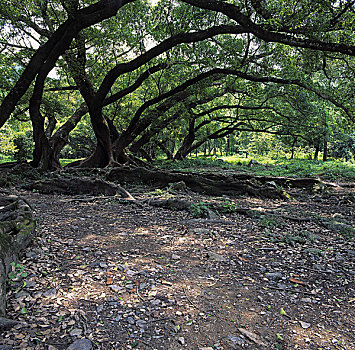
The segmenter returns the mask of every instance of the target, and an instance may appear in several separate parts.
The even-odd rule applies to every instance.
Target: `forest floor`
[[[81,196],[59,196],[20,191],[15,194],[25,198],[33,205],[38,221],[37,236],[14,272],[8,295],[8,317],[22,322],[10,330],[0,334],[0,349],[157,349],[161,350],[264,349],[355,349],[355,297],[354,293],[355,259],[354,242],[346,228],[355,225],[355,206],[353,188],[338,189],[317,193],[291,190],[292,200],[265,200],[247,197],[229,198],[235,205],[263,211],[267,210],[282,214],[252,218],[233,213],[210,219],[195,218],[188,212],[151,207],[147,202],[123,202],[116,198]],[[203,201],[227,200],[183,192],[172,194],[137,187],[129,189],[139,200],[154,196],[175,196],[199,203]],[[317,218],[340,220],[347,225],[327,228],[318,224]],[[309,222],[287,220],[287,216],[315,218]]]

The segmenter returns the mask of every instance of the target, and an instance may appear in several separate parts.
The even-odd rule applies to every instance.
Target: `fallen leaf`
[[[283,308],[281,308],[280,311],[280,315],[282,315],[286,316],[287,314]]]
[[[113,282],[113,278],[111,277],[107,277],[106,285],[107,283],[107,285],[111,285]]]
[[[278,333],[276,335],[277,339],[282,341],[283,340],[282,336]]]

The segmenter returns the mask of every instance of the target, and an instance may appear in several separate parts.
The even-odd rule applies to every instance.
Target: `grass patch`
[[[7,156],[0,154],[0,164],[9,162],[13,162],[14,160],[14,158],[10,156]]]
[[[271,159],[264,157],[256,157],[252,159],[256,159],[261,165],[253,165],[252,170],[255,175],[276,176],[303,177],[319,177],[323,179],[330,180],[344,179],[347,180],[355,180],[355,164],[351,162],[346,162],[338,160],[330,160],[325,162],[316,160],[296,159],[291,160],[287,159]],[[237,157],[224,157],[223,159],[228,163],[240,166],[240,163],[245,166],[249,163],[250,159],[241,159]]]
[[[209,158],[203,157],[193,158],[189,158],[182,161],[176,161],[158,160],[153,164],[157,166],[172,170],[193,171],[197,172],[206,171],[210,171],[214,169],[231,170],[239,172],[250,173],[261,176],[271,176],[302,177],[319,177],[325,180],[346,180],[355,181],[355,164],[352,162],[345,162],[338,160],[330,160],[325,162],[316,160],[296,159],[291,160],[287,159],[272,159],[264,157],[256,157],[244,158],[237,156],[230,156],[217,158],[213,157]],[[261,164],[255,164],[250,167],[248,165],[252,158]]]
[[[62,167],[64,167],[69,164],[76,161],[85,159],[83,158],[81,159],[60,159],[60,163]]]

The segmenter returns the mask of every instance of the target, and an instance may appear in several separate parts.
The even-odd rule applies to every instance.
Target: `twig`
[[[136,291],[139,298],[144,302],[145,302],[145,300],[140,294],[138,288],[138,284],[136,287]]]
[[[191,301],[183,285],[182,288],[187,299],[191,304],[193,306],[197,309],[199,309],[195,304],[195,303]]]
[[[312,296],[316,296],[310,292],[301,291],[299,290],[285,289],[277,287],[269,286],[264,288],[267,288],[277,290],[289,292],[294,293],[299,293]]]
[[[154,320],[150,320],[149,323],[153,323],[162,321],[166,321],[172,319],[169,317],[165,318],[163,318]]]

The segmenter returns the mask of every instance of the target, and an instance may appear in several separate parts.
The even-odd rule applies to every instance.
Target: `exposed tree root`
[[[319,218],[300,216],[295,216],[281,213],[271,210],[264,210],[262,211],[254,209],[240,207],[230,208],[230,212],[231,212],[246,216],[253,219],[257,218],[270,217],[287,220],[300,223],[301,222],[312,222],[320,226],[349,237],[355,237],[355,228],[348,224],[343,222],[323,218]],[[209,222],[227,224],[233,224],[231,221],[223,220],[211,216],[208,210],[212,210],[214,212],[225,212],[226,208],[223,204],[206,202],[200,202],[196,204],[190,201],[178,199],[170,198],[168,199],[151,199],[145,202],[150,205],[173,210],[185,210],[192,213],[196,212],[196,207],[200,208],[199,214],[202,216],[207,218]],[[197,221],[201,219],[193,219]]]
[[[134,168],[123,167],[112,169],[106,177],[111,181],[116,181],[120,183],[125,183],[140,182],[146,184],[158,186],[168,186],[169,184],[183,181],[190,190],[211,195],[249,195],[262,198],[283,199],[287,198],[284,192],[276,186],[265,183],[264,185],[245,179],[235,179],[233,175],[215,174],[197,174],[181,172],[169,172],[161,170],[151,170],[143,168]]]
[[[19,253],[29,244],[32,239],[35,227],[35,223],[31,207],[22,199],[14,197],[0,197],[0,316],[4,316],[6,307],[5,293],[6,287],[6,279],[11,267],[10,263],[17,261]],[[0,327],[4,328],[10,324],[3,318],[4,322],[0,323]]]
[[[26,189],[39,191],[42,193],[56,193],[73,195],[74,194],[86,194],[99,195],[114,196],[118,194],[125,198],[133,199],[133,197],[130,193],[120,186],[97,178],[81,177],[57,176],[51,179],[36,181],[22,187]]]

